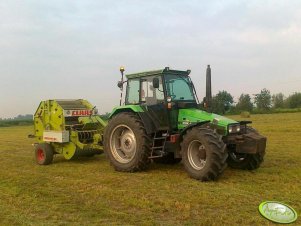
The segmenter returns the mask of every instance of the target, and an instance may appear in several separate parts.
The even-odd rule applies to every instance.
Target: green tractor
[[[188,174],[193,178],[203,181],[215,180],[220,176],[228,165],[234,168],[252,170],[258,168],[263,161],[266,145],[266,138],[249,126],[250,121],[237,121],[212,113],[210,109],[211,101],[211,69],[208,65],[207,73],[206,96],[203,103],[199,103],[194,86],[189,76],[190,70],[184,71],[172,70],[167,67],[165,69],[125,75],[128,81],[123,81],[124,68],[121,68],[122,80],[117,84],[121,91],[120,106],[113,109],[108,124],[105,128],[104,135],[104,150],[114,168],[118,171],[131,172],[145,170],[153,160],[154,162],[172,164],[182,162]],[[123,86],[126,82],[126,89],[125,104],[121,106]]]

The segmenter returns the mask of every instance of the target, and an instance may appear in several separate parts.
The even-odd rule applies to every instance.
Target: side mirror
[[[153,78],[153,88],[157,89],[158,87],[159,89],[159,78]]]
[[[123,82],[122,81],[118,81],[117,86],[121,89],[123,85]]]

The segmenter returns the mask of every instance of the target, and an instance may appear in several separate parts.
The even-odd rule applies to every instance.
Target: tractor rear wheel
[[[136,115],[132,113],[125,112],[118,114],[111,119],[105,129],[104,134],[104,150],[115,170],[119,171],[132,172],[139,171],[143,170],[147,168],[150,162],[149,157],[151,153],[151,138],[147,134],[140,118]]]
[[[182,161],[187,172],[191,177],[202,181],[206,181],[215,180],[218,176],[222,174],[227,165],[226,159],[227,161],[228,154],[225,149],[226,146],[222,140],[222,137],[212,130],[204,127],[194,127],[186,132],[183,138],[181,145]]]
[[[54,155],[53,149],[51,145],[46,143],[41,143],[43,144],[37,144],[35,147],[35,154],[36,162],[40,165],[47,165],[51,163],[52,163],[53,159],[53,155]]]
[[[180,163],[182,159],[180,158],[176,158],[174,157],[174,153],[169,152],[168,154],[162,157],[158,158],[154,158],[153,160],[155,163],[164,164],[171,165]]]
[[[252,154],[237,153],[235,150],[235,146],[229,146],[228,149],[229,156],[227,161],[229,166],[232,168],[238,169],[249,170],[253,170],[259,168],[264,159],[265,151],[260,153]],[[258,134],[258,132],[254,129],[250,127],[247,127],[247,133],[254,133]]]

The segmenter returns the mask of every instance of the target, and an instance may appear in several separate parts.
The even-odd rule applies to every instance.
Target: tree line
[[[265,113],[272,112],[276,109],[292,109],[301,108],[301,93],[296,92],[286,97],[283,93],[271,94],[268,89],[264,88],[257,94],[253,94],[253,99],[251,95],[243,93],[240,96],[236,104],[232,95],[226,91],[219,91],[212,99],[211,107],[211,111],[215,113],[222,114],[229,113],[236,114],[244,111],[258,113]]]
[[[26,114],[24,115],[19,115],[15,117],[9,118],[0,118],[0,121],[13,121],[28,120],[33,120],[33,115],[31,114]]]
[[[33,123],[33,115],[29,114],[25,114],[27,115],[19,115],[15,117],[11,118],[6,118],[4,119],[0,118],[0,127],[18,126],[23,125],[32,125]]]
[[[297,111],[301,111],[301,92],[296,92],[292,94],[287,97],[282,93],[278,93],[272,95],[268,89],[264,88],[257,94],[253,94],[253,97],[249,94],[242,93],[239,98],[237,103],[234,102],[234,97],[228,92],[224,90],[217,93],[212,99],[211,107],[211,111],[218,114],[238,114],[244,111],[256,113],[266,113],[273,112],[273,110],[277,110],[289,111],[289,109],[297,109]],[[33,114],[27,114],[25,115],[19,115],[15,117],[11,118],[5,119],[0,118],[0,127],[3,126],[25,124],[31,124],[33,120]],[[108,120],[110,113],[107,112],[101,115],[102,119]]]

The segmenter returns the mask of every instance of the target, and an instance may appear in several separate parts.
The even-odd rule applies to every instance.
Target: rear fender
[[[111,113],[109,117],[110,120],[113,116],[122,112],[132,112],[136,113],[140,112],[144,112],[144,110],[140,107],[142,106],[136,105],[126,105],[122,106],[119,106],[114,108]]]
[[[147,133],[148,134],[152,134],[156,132],[156,128],[151,118],[146,114],[144,110],[141,106],[137,105],[127,105],[125,106],[117,107],[113,109],[112,113],[110,114],[109,119],[110,119],[114,116],[120,113],[126,112],[130,112],[138,115],[142,122]]]

